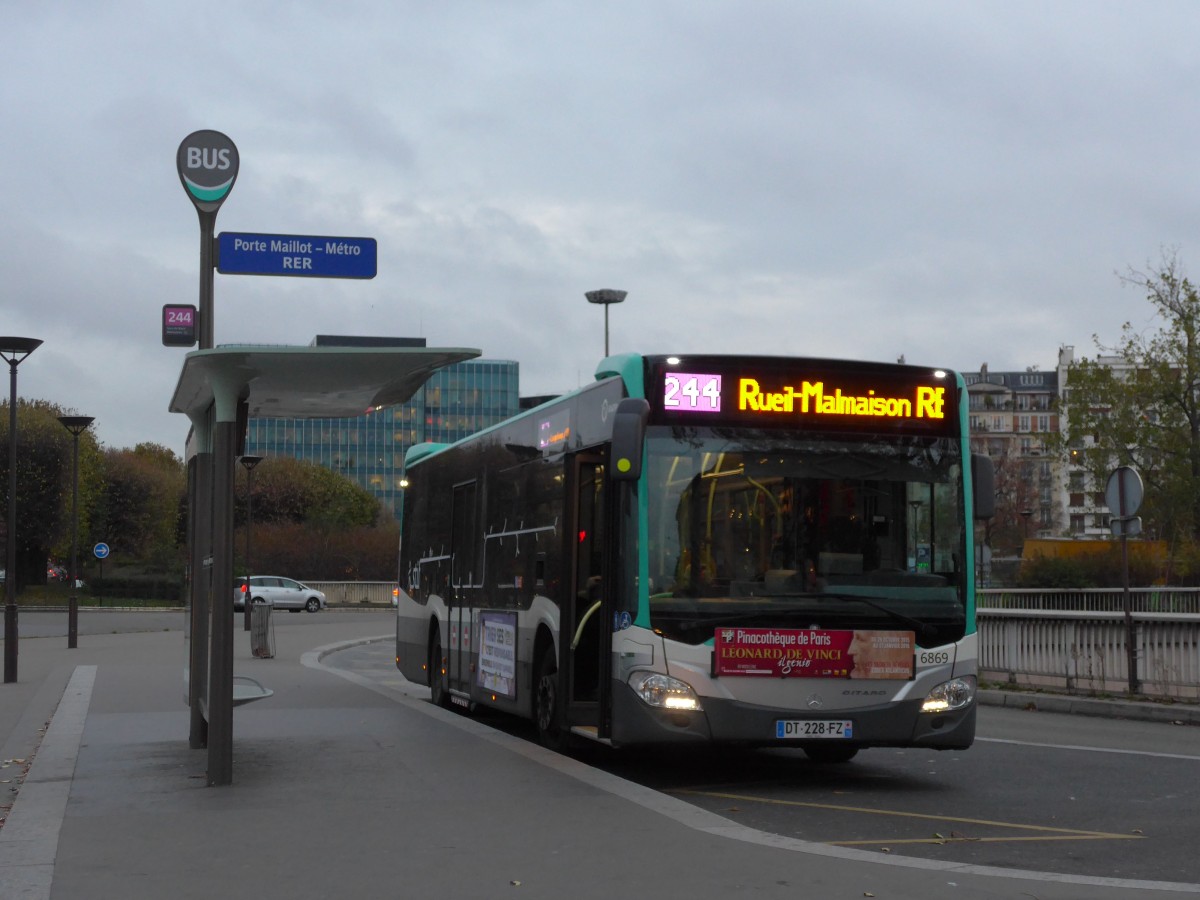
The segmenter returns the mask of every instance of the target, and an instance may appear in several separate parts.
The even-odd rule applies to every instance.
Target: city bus
[[[396,666],[408,680],[429,685],[434,704],[493,708],[531,719],[543,744],[560,749],[575,735],[617,747],[711,742],[798,748],[818,762],[844,762],[869,746],[967,749],[975,735],[977,650],[974,575],[974,520],[992,515],[994,477],[989,459],[969,453],[965,381],[950,369],[821,359],[704,355],[617,355],[602,360],[591,383],[451,445],[417,444],[406,454],[397,589]]]

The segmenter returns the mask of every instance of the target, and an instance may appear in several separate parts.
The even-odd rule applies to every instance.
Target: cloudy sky
[[[240,177],[217,219],[217,230],[377,238],[379,275],[371,282],[216,275],[215,343],[307,344],[316,333],[424,336],[431,346],[472,347],[520,363],[522,394],[550,393],[586,383],[603,349],[603,314],[583,293],[602,286],[628,290],[628,300],[610,312],[612,350],[820,355],[999,370],[1054,367],[1060,344],[1094,354],[1093,334],[1115,342],[1126,319],[1153,328],[1146,300],[1116,276],[1177,248],[1185,270],[1200,270],[1200,5],[1190,2],[802,2],[798,0],[612,0],[602,3],[477,0],[294,0],[290,3],[151,0],[0,0],[5,13],[0,154],[0,334],[39,337],[46,343],[19,367],[19,392],[95,417],[99,440],[114,448],[153,440],[182,454],[189,422],[167,411],[187,351],[161,346],[161,305],[198,302],[200,228],[174,168],[178,144],[195,129],[221,130],[239,147]]]

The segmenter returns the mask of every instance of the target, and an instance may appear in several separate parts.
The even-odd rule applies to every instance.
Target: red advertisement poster
[[[914,632],[867,630],[860,631],[806,630],[754,628],[721,628],[714,633],[714,673],[719,676],[891,679],[906,680],[914,677]]]

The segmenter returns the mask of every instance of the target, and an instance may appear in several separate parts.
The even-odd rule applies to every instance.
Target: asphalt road
[[[871,749],[844,765],[818,766],[795,750],[613,751],[597,745],[582,745],[571,754],[594,766],[683,799],[749,827],[794,838],[879,852],[970,864],[1113,878],[1200,884],[1200,728],[1056,714],[982,706],[977,741],[968,751]],[[394,666],[392,645],[386,640],[333,653],[323,661],[392,687],[403,681]],[[533,740],[530,724],[489,711],[476,711],[475,719]]]

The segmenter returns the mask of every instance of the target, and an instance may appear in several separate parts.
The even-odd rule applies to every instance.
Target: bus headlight
[[[933,688],[927,695],[921,707],[921,712],[932,713],[959,710],[969,705],[974,700],[976,691],[976,676],[963,676],[942,683]]]
[[[702,709],[699,699],[692,687],[684,682],[663,674],[651,672],[635,672],[630,677],[628,683],[643,701],[651,706],[669,710],[698,711]]]

